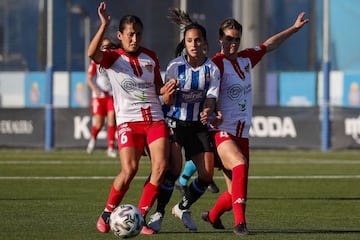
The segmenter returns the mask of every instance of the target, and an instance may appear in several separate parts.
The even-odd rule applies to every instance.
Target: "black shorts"
[[[173,134],[173,140],[179,144],[184,148],[186,160],[190,160],[194,156],[200,153],[207,152],[213,152],[213,147],[211,143],[210,144],[210,139],[207,126],[202,124],[200,121],[185,121],[173,120],[171,127]]]

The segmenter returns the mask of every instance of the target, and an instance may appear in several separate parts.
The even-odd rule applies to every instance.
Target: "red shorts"
[[[150,144],[154,141],[160,138],[168,138],[168,129],[164,120],[152,122],[130,122],[121,124],[117,127],[118,141],[118,146],[119,150],[125,147],[137,147],[138,151],[142,153],[144,149],[145,143]]]
[[[92,98],[91,101],[91,111],[93,115],[97,115],[106,116],[108,112],[114,111],[114,106],[113,97],[111,96],[106,96],[103,98]]]
[[[249,160],[249,140],[248,138],[244,138],[236,137],[224,131],[210,131],[210,136],[216,148],[223,142],[227,140],[232,140],[230,141],[236,142],[235,143],[243,155]],[[219,168],[222,168],[222,164],[216,151],[215,158],[215,166]]]

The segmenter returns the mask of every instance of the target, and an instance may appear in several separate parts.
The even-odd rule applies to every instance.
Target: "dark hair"
[[[219,36],[224,36],[224,30],[227,29],[235,29],[242,33],[242,26],[239,22],[232,18],[231,18],[224,20],[221,24],[219,30]]]
[[[198,23],[193,21],[187,13],[176,8],[173,8],[168,10],[171,12],[169,13],[168,18],[172,20],[174,23],[178,24],[183,31],[183,38],[176,47],[175,54],[176,57],[181,55],[182,52],[185,47],[185,42],[184,38],[187,31],[192,29],[196,29],[200,31],[207,45],[207,35],[206,30],[203,26]]]
[[[122,17],[120,21],[118,31],[120,31],[122,33],[124,29],[126,24],[138,24],[143,30],[143,24],[140,18],[134,15],[126,15]]]
[[[115,49],[120,47],[116,44],[113,42],[115,41],[111,40],[113,39],[107,36],[105,36],[102,38],[101,45],[102,46],[104,41],[107,41],[111,44],[105,47],[108,49]]]
[[[107,36],[105,36],[103,37],[101,42],[105,41],[109,41],[112,45],[113,44],[113,40],[109,37]]]

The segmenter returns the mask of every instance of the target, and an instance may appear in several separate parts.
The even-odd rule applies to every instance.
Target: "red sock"
[[[246,223],[245,216],[246,193],[247,186],[246,185],[247,182],[246,179],[246,165],[242,164],[233,168],[232,173],[232,201],[234,218],[235,222],[235,226],[236,226],[240,223]]]
[[[143,216],[146,216],[153,204],[159,192],[157,187],[149,182],[145,184],[141,197],[139,202],[138,207]]]
[[[244,190],[245,194],[245,198],[247,201],[247,197],[248,181],[249,165],[250,164],[247,164],[246,167],[245,183],[245,188]],[[246,204],[243,204],[243,211],[245,215]]]
[[[126,192],[127,191],[120,191],[115,189],[113,185],[112,184],[108,199],[105,210],[108,211],[112,212],[120,203],[124,196]]]
[[[92,136],[95,140],[96,139],[98,134],[100,130],[101,129],[99,129],[95,126],[93,126],[92,129]]]
[[[115,126],[108,126],[108,148],[112,148],[114,147],[115,133]]]
[[[231,210],[232,206],[232,198],[231,194],[227,191],[225,191],[219,196],[213,207],[209,212],[209,218],[210,222],[214,223],[217,219],[219,219],[222,214],[227,211]]]

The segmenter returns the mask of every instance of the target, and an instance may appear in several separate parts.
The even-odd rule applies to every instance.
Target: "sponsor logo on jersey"
[[[205,96],[204,91],[202,90],[198,90],[183,91],[179,90],[177,93],[178,100],[184,103],[195,103],[202,102]]]

